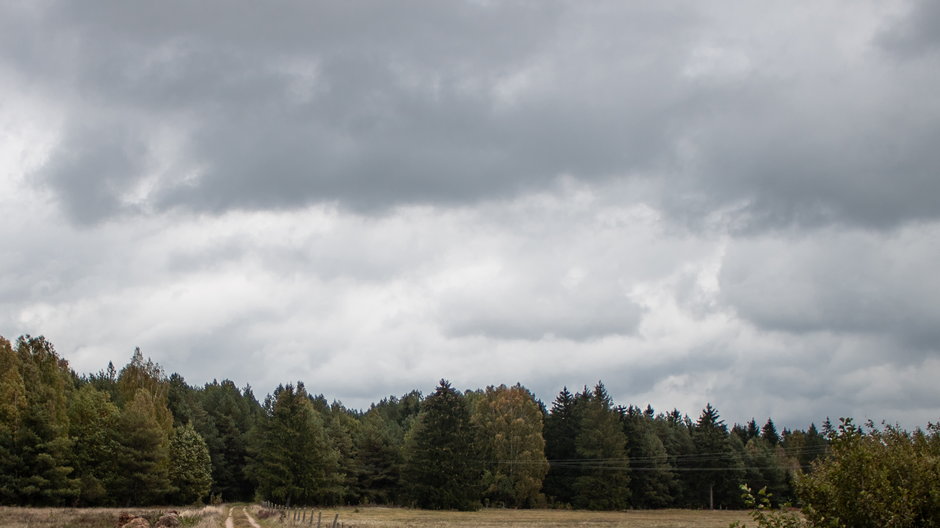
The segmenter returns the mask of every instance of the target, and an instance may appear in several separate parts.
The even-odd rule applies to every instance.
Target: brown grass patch
[[[180,509],[172,507],[154,508],[35,508],[9,507],[0,507],[0,527],[7,528],[114,528],[121,514],[125,513],[146,518],[153,524],[164,513],[170,510],[177,510],[190,521],[186,525],[206,526],[208,528],[213,526],[210,522],[202,523],[215,516],[214,511],[207,508],[203,509],[199,508]]]
[[[733,521],[749,521],[747,511],[661,510],[638,510],[618,512],[604,512],[557,510],[524,510],[486,509],[474,512],[432,511],[382,507],[345,508],[317,510],[322,513],[323,525],[328,527],[337,513],[344,528],[537,528],[594,527],[613,528],[620,527],[643,528],[726,528]],[[282,523],[272,519],[265,519],[262,524],[268,527],[290,526],[289,522]]]

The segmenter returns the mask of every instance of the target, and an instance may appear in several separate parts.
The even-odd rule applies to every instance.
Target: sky
[[[565,385],[574,391],[603,381],[615,402],[697,414],[710,401],[728,423],[772,417],[779,426],[798,427],[846,416],[914,427],[940,420],[940,101],[940,3],[928,0],[675,1],[369,0],[342,2],[165,1],[161,2],[5,0],[0,8],[0,334],[11,340],[22,334],[45,335],[80,374],[126,364],[135,348],[194,385],[227,378],[263,397],[281,383],[303,381],[309,390],[356,408],[416,389],[428,394],[443,377],[461,390],[521,382],[548,405]]]

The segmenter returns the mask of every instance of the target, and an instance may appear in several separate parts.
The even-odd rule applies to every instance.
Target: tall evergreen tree
[[[670,459],[665,447],[656,432],[652,413],[642,412],[636,407],[630,406],[621,412],[624,433],[627,440],[627,451],[631,467],[630,477],[631,505],[640,508],[661,508],[670,505],[673,499],[672,492],[676,487],[675,476],[670,465]]]
[[[205,418],[198,417],[193,425],[207,443],[212,461],[213,493],[225,501],[247,501],[253,498],[255,485],[245,472],[248,454],[248,434],[262,413],[261,407],[255,399],[249,387],[240,391],[230,379],[221,382],[214,381],[204,387],[200,394],[201,406],[205,413]]]
[[[90,383],[82,386],[74,395],[70,402],[69,411],[69,434],[75,440],[72,459],[75,470],[75,477],[81,481],[80,504],[86,506],[109,504],[109,497],[106,483],[115,481],[115,472],[121,469],[114,466],[119,447],[117,440],[117,423],[120,412],[116,405],[112,403],[109,394],[98,389]]]
[[[613,409],[611,400],[602,383],[598,384],[584,403],[580,429],[575,439],[576,452],[581,466],[581,473],[576,479],[574,485],[574,505],[580,508],[600,510],[623,509],[630,505],[629,473],[629,464],[626,452],[626,439],[621,426],[618,413]]]
[[[694,485],[692,498],[701,506],[715,507],[719,506],[728,507],[737,505],[740,501],[739,487],[743,479],[743,464],[738,451],[734,449],[727,428],[716,409],[708,403],[692,430],[692,437],[695,447],[695,457],[689,462],[689,467],[694,473],[693,481]]]
[[[571,504],[575,495],[573,484],[579,473],[576,459],[578,458],[575,442],[580,426],[580,417],[576,398],[565,386],[554,401],[550,413],[545,417],[544,436],[546,444],[545,452],[550,465],[543,484],[544,493],[554,502],[562,504]]]
[[[265,400],[264,415],[252,435],[248,473],[258,484],[258,493],[263,498],[292,505],[331,504],[341,495],[342,476],[338,471],[339,454],[329,441],[321,415],[316,411],[302,383],[298,382],[296,388],[292,385],[280,386]]]
[[[361,502],[369,504],[391,504],[400,499],[400,477],[403,460],[402,448],[403,438],[399,438],[396,432],[398,425],[386,419],[381,413],[370,410],[363,416],[356,441],[358,491]]]
[[[761,430],[761,438],[765,441],[771,446],[775,446],[780,442],[780,437],[778,433],[775,424],[770,417],[767,421]]]
[[[675,478],[670,483],[670,496],[672,505],[686,507],[693,504],[690,497],[694,484],[690,478],[693,473],[679,470],[687,466],[686,461],[694,454],[695,448],[691,436],[690,421],[675,408],[668,413],[658,415],[654,421],[654,429],[663,446],[666,451],[669,469],[674,472]]]
[[[74,378],[65,360],[59,357],[51,343],[40,337],[22,336],[17,341],[18,366],[25,390],[26,404],[22,409],[13,439],[14,467],[12,473],[20,503],[31,505],[60,505],[74,500],[78,495],[80,486],[78,480],[72,477],[71,454],[73,443],[68,434],[68,399],[73,389]]]
[[[424,401],[417,422],[408,434],[404,454],[405,462],[402,475],[407,495],[418,507],[432,509],[449,509],[470,510],[478,508],[481,495],[481,466],[474,447],[470,414],[466,401],[445,379],[441,381],[435,392]]]
[[[170,437],[166,428],[165,419],[169,414],[164,403],[156,399],[146,387],[138,389],[133,399],[127,402],[121,411],[117,424],[117,441],[119,448],[116,455],[117,469],[110,487],[110,491],[120,505],[144,505],[162,503],[172,489],[169,478],[169,447]]]
[[[335,497],[334,502],[345,504],[357,501],[359,496],[358,481],[359,470],[357,457],[355,437],[358,436],[360,424],[353,413],[348,410],[339,402],[335,402],[322,414],[330,443],[336,449],[338,456],[338,473],[342,475],[339,493]]]

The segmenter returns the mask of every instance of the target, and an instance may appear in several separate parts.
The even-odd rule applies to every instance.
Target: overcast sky
[[[729,423],[768,418],[793,428],[844,415],[916,426],[940,418],[940,3],[931,0],[731,1],[370,1],[257,3],[253,1],[73,2],[9,0],[0,10],[0,336],[45,335],[80,373],[126,364],[135,348],[194,385],[227,377],[263,396],[281,383],[303,380],[311,391],[359,409],[390,394],[430,390],[444,377],[462,390],[522,382],[548,404],[565,385],[574,390],[603,380],[616,402],[697,414],[710,401]]]

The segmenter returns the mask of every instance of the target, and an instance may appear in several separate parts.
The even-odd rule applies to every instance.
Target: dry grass
[[[187,519],[187,525],[209,528],[219,526],[211,522],[217,515],[218,507],[205,509],[168,507],[158,508],[25,508],[18,507],[0,507],[0,528],[114,528],[120,515],[126,513],[144,517],[153,522],[162,514],[170,510],[180,511],[182,517]]]
[[[613,512],[599,512],[556,510],[519,510],[487,509],[476,512],[427,511],[402,508],[374,507],[322,509],[323,526],[328,526],[337,513],[344,528],[532,528],[593,527],[613,528],[620,527],[643,528],[726,528],[732,521],[749,521],[747,512],[737,511],[660,510]],[[121,513],[126,512],[156,520],[160,514],[172,508],[135,508],[127,509],[105,508],[78,509],[68,508],[32,508],[0,507],[0,528],[114,528]],[[180,509],[181,516],[187,519],[186,525],[198,528],[224,528],[229,507],[214,506],[200,509]],[[258,520],[266,528],[276,528],[301,525],[299,523],[279,522],[275,518]],[[240,506],[229,506],[236,508],[233,518],[235,528],[249,527]]]
[[[746,511],[654,510],[611,512],[571,511],[563,510],[518,510],[488,509],[475,512],[446,512],[380,507],[322,509],[323,525],[328,526],[337,513],[344,528],[493,528],[525,527],[532,528],[593,527],[613,528],[618,527],[645,528],[727,528],[732,521],[749,521]],[[275,528],[283,526],[299,526],[299,524],[282,523],[269,519],[262,522],[264,526]]]

